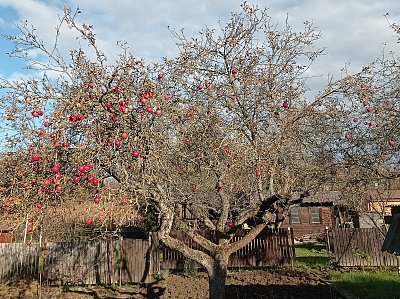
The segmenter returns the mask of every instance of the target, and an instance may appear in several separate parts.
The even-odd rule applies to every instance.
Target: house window
[[[291,208],[290,213],[290,221],[292,224],[295,223],[301,223],[300,220],[300,209],[298,208]]]
[[[310,210],[310,217],[311,223],[321,223],[321,208],[315,207],[311,207]]]

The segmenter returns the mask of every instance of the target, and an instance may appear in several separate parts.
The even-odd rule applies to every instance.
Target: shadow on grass
[[[296,266],[301,267],[309,267],[313,268],[320,267],[328,267],[329,265],[329,257],[325,257],[321,256],[320,257],[316,256],[314,257],[297,257],[296,260]]]

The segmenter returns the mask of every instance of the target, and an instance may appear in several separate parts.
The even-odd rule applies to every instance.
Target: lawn
[[[307,268],[325,268],[329,266],[329,255],[324,244],[306,243],[300,244],[295,245],[296,263],[296,267]]]
[[[340,272],[331,272],[327,269],[330,273],[328,279],[340,288],[350,293],[357,298],[370,299],[400,299],[400,276],[397,272],[372,270],[373,271],[351,271],[342,273]],[[329,255],[324,244],[307,243],[305,244],[299,244],[295,245],[296,259],[296,267],[305,268],[328,268],[329,264]]]
[[[334,272],[330,274],[330,280],[334,282],[339,288],[346,290],[355,296],[365,299],[400,299],[400,275],[396,272],[380,271],[382,272],[372,272],[362,271],[360,272],[345,272],[347,273]]]

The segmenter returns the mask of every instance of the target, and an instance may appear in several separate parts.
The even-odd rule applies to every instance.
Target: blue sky
[[[135,56],[144,58],[150,61],[176,54],[176,48],[173,44],[167,26],[178,29],[185,28],[188,36],[195,35],[203,26],[216,27],[219,19],[223,24],[229,19],[231,11],[236,11],[240,9],[241,0],[171,0],[167,1],[157,0],[96,0],[70,0],[66,1],[52,0],[0,0],[0,33],[14,33],[12,24],[22,20],[29,20],[38,30],[39,35],[45,37],[45,41],[50,43],[64,2],[74,9],[79,6],[82,12],[79,16],[79,21],[93,25],[100,45],[108,55],[115,58],[117,40],[126,40]],[[349,72],[356,72],[381,54],[384,44],[387,43],[387,48],[399,52],[397,41],[384,16],[386,12],[390,14],[390,20],[400,22],[400,6],[397,0],[302,0],[255,0],[251,2],[269,7],[269,12],[274,22],[283,23],[288,15],[290,24],[300,31],[305,20],[311,21],[321,30],[323,38],[319,41],[317,46],[327,47],[326,54],[315,63],[311,70],[312,75],[322,76],[309,84],[314,94],[323,86],[330,74],[337,78],[341,76],[340,70],[346,63],[350,62]],[[0,43],[0,77],[8,79],[28,75],[23,70],[23,62],[9,58],[6,54],[11,48],[3,39]],[[68,32],[64,42],[66,49],[74,43],[74,37]]]

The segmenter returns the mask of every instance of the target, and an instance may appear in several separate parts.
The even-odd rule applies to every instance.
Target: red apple
[[[353,122],[358,122],[358,118],[353,118]]]
[[[54,164],[53,169],[52,167],[52,171],[56,173],[60,171],[60,165],[58,164]]]
[[[165,76],[163,75],[165,74],[161,73],[159,74],[158,75],[158,79],[161,79]]]
[[[132,154],[133,157],[135,158],[139,157],[140,153],[138,151],[134,151]]]
[[[94,222],[90,219],[87,219],[86,221],[86,225],[90,225]]]
[[[160,116],[162,114],[162,110],[161,109],[157,109],[155,113],[156,113],[157,116]]]
[[[373,108],[372,107],[368,107],[367,110],[367,112],[373,112]]]
[[[262,172],[259,170],[256,171],[256,176],[259,177],[262,175]]]
[[[235,75],[238,73],[238,70],[234,69],[233,68],[231,72],[234,76]]]
[[[122,143],[121,142],[120,140],[115,140],[114,143],[116,147],[120,147]]]
[[[88,87],[92,89],[93,87],[94,89],[94,83],[93,82],[89,82],[88,85]]]
[[[43,124],[44,127],[50,127],[51,125],[51,123],[47,121],[46,120]]]
[[[105,105],[105,107],[109,109],[110,108],[112,107],[112,103],[110,102],[106,102]]]
[[[63,190],[62,186],[58,185],[55,187],[56,192],[57,191],[62,191]]]
[[[79,183],[81,179],[79,178],[81,177],[75,176],[73,178],[73,182],[75,183]]]
[[[50,185],[51,184],[51,180],[49,179],[45,179],[43,182],[44,185]]]
[[[285,101],[282,105],[282,107],[286,109],[289,108],[289,104],[288,101]]]
[[[43,207],[44,206],[40,203],[39,203],[35,206],[39,209],[42,209]]]
[[[197,87],[198,90],[202,90],[203,89],[203,85],[201,84],[200,83]]]
[[[146,111],[149,113],[153,113],[153,108],[151,107],[147,107]]]
[[[30,226],[27,227],[27,232],[30,233],[34,232],[33,231],[33,228]]]
[[[98,186],[99,184],[99,180],[98,179],[94,179],[92,182],[94,186]]]
[[[32,111],[32,116],[35,117],[39,117],[39,113],[36,111]]]
[[[41,157],[39,154],[33,154],[31,158],[33,162],[34,161],[39,161]]]
[[[128,138],[128,134],[125,132],[124,131],[121,135],[122,140],[123,139],[127,139]]]
[[[94,203],[99,204],[100,202],[100,198],[98,197],[96,197],[93,199]]]

